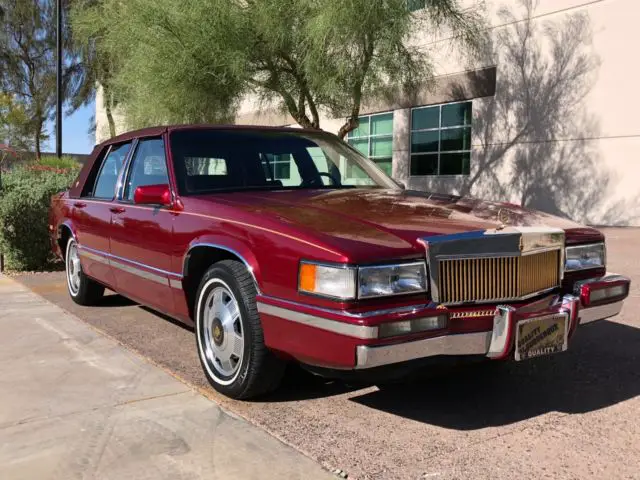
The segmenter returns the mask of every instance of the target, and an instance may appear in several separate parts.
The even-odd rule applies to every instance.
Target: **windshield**
[[[311,189],[324,188],[331,189],[360,187],[383,188],[400,188],[378,166],[332,135],[322,132],[315,133],[290,131],[203,129],[173,130],[170,139],[172,155],[180,193],[184,195],[220,191],[228,191],[252,189]]]

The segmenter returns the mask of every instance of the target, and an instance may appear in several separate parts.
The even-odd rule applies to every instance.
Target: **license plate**
[[[541,356],[553,354],[567,350],[568,344],[568,314],[555,314],[546,316],[527,319],[517,323],[516,334],[515,360],[519,361]]]

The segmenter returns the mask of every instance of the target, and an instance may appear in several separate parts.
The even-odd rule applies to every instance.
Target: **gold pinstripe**
[[[327,252],[337,256],[342,256],[340,253],[322,246],[288,234],[267,228],[238,221],[210,215],[182,211],[178,212],[172,210],[158,209],[127,204],[121,204],[128,208],[148,210],[157,210],[157,211],[170,213],[174,215],[187,215],[200,217],[234,224],[256,229],[284,237]],[[85,203],[100,204],[106,204],[110,202],[97,201],[81,199],[75,199],[71,200],[65,200],[69,202],[77,201]]]

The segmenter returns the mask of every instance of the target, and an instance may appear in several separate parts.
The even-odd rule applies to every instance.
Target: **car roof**
[[[168,131],[198,129],[227,130],[234,130],[257,131],[301,132],[314,133],[322,132],[321,130],[303,129],[304,128],[281,126],[277,127],[257,125],[214,124],[177,124],[175,125],[157,126],[144,128],[123,133],[104,141],[96,146],[101,148],[106,145],[118,143],[140,137],[158,136],[163,134]]]

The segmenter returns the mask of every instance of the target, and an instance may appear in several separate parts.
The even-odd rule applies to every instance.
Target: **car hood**
[[[420,248],[416,241],[422,237],[490,229],[503,225],[516,226],[545,226],[565,229],[568,244],[602,240],[602,234],[595,229],[584,227],[572,221],[544,213],[523,208],[517,205],[480,200],[474,198],[414,191],[374,189],[344,189],[339,190],[294,190],[239,192],[203,196],[198,198],[220,201],[263,216],[274,216],[282,221],[323,236],[396,248],[409,247]]]

